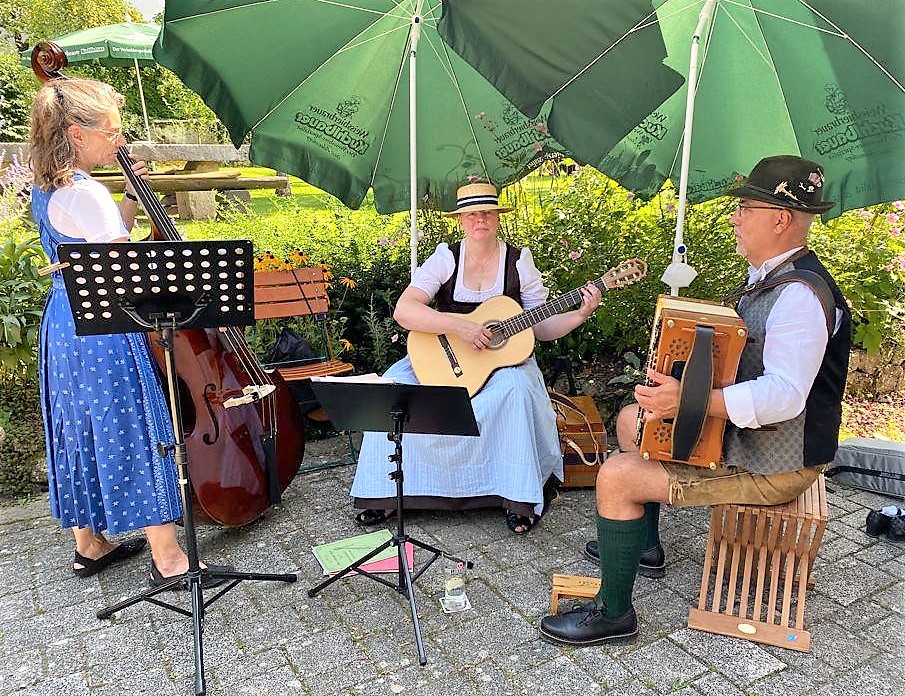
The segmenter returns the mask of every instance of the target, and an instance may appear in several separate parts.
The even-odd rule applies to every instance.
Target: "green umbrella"
[[[63,50],[69,63],[90,62],[94,61],[105,66],[134,66],[137,78],[147,139],[151,140],[149,124],[139,66],[155,63],[151,50],[161,28],[157,25],[125,22],[76,31],[51,40]],[[22,63],[30,64],[32,49],[28,48],[20,54]]]
[[[560,157],[565,149],[547,133],[548,104],[528,119],[467,63],[441,41],[436,31],[441,5],[413,0],[272,0],[268,2],[233,0],[167,2],[163,29],[154,51],[157,60],[174,71],[217,113],[237,145],[251,132],[250,159],[297,175],[356,209],[371,188],[378,212],[411,211],[415,245],[415,207],[427,201],[448,210],[454,208],[456,187],[473,176],[501,187],[520,178],[547,158]],[[629,128],[625,128],[608,141],[614,144]]]
[[[668,51],[667,65],[698,81],[689,101],[687,85],[658,105],[612,151],[582,149],[578,133],[561,132],[551,120],[550,132],[580,157],[640,195],[653,195],[667,177],[678,181],[692,203],[717,197],[733,184],[738,173],[747,173],[760,158],[775,154],[796,154],[824,165],[828,184],[823,196],[839,203],[823,217],[832,218],[846,210],[905,197],[905,64],[901,0],[874,0],[858,3],[847,0],[669,0],[655,0],[656,13],[624,37],[628,43],[649,32],[661,32]],[[563,16],[563,22],[548,21],[544,38],[554,43],[569,40],[575,18]],[[477,26],[469,38],[473,44],[499,45],[499,38],[493,31],[480,36]],[[687,176],[681,178],[683,132],[688,126]],[[518,103],[517,85],[496,81],[502,92]],[[680,261],[682,240],[679,226],[674,261]],[[697,76],[692,69],[692,53],[700,49]],[[513,13],[515,27],[527,23]],[[525,52],[537,50],[533,36]],[[496,74],[506,76],[508,68],[502,64]],[[496,0],[495,6],[510,4],[510,0]],[[689,136],[693,114],[694,138]],[[691,38],[700,35],[700,46]]]

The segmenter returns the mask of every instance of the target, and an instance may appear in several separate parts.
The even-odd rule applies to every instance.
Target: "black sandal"
[[[387,511],[383,509],[364,509],[354,517],[355,522],[361,526],[367,527],[379,525],[383,523],[396,514],[396,510],[394,509]]]
[[[525,534],[531,530],[536,522],[538,518],[533,518],[515,513],[507,510],[505,519],[508,528],[514,533],[520,535]]]
[[[84,578],[90,577],[100,572],[115,563],[124,560],[141,552],[147,544],[145,537],[136,537],[122,542],[107,553],[96,559],[91,559],[83,556],[76,551],[74,555],[74,563],[83,567],[73,567],[73,572],[77,577]]]

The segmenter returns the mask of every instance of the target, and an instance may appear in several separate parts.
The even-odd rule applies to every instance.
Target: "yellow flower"
[[[353,279],[346,277],[341,277],[339,280],[340,283],[350,289],[354,289],[357,284]]]
[[[344,338],[343,338],[339,340],[344,350],[352,350],[354,346],[351,342]]]

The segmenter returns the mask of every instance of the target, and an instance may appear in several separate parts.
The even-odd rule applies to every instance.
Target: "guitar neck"
[[[582,298],[580,288],[576,288],[543,304],[504,320],[493,330],[501,332],[506,338],[521,332],[550,317],[581,304]],[[607,288],[602,278],[589,281],[603,293]]]

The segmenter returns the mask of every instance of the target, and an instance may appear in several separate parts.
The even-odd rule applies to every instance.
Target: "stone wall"
[[[905,393],[905,351],[891,351],[882,349],[872,356],[868,355],[865,351],[856,349],[851,352],[846,392],[857,398],[870,398],[881,394],[900,393]]]

